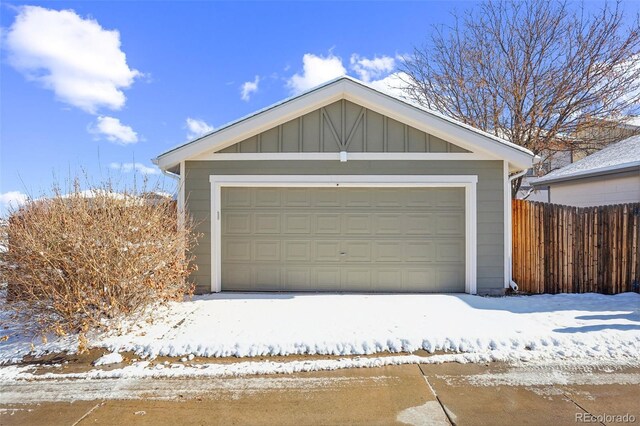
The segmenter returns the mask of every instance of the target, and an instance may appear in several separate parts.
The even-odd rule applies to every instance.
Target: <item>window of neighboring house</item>
[[[525,176],[528,177],[537,177],[542,176],[550,172],[551,170],[551,165],[550,161],[545,161],[535,166],[528,170]]]

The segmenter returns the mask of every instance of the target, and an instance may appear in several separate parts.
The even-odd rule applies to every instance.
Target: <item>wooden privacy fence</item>
[[[513,279],[518,285],[520,291],[534,293],[571,293],[594,292],[612,294],[630,291],[640,292],[640,203],[582,208],[514,199],[512,205],[513,233]]]

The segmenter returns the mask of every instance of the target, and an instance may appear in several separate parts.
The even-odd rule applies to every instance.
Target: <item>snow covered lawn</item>
[[[460,294],[440,295],[284,294],[226,294],[196,296],[192,300],[173,304],[158,313],[155,323],[139,323],[128,333],[94,336],[90,340],[91,346],[104,348],[113,352],[131,351],[143,357],[192,355],[209,357],[308,354],[359,355],[382,352],[445,351],[464,354],[450,359],[460,361],[512,360],[574,358],[597,360],[636,360],[640,358],[640,294],[629,293],[612,296],[593,294],[554,295],[490,298]],[[0,343],[0,363],[15,362],[30,353],[37,355],[47,352],[75,351],[77,344],[73,336],[44,343],[34,340],[35,350],[31,352],[31,339],[4,331],[10,337]]]

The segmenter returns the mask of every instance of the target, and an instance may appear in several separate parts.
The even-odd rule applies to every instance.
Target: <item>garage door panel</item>
[[[403,258],[403,243],[396,241],[378,241],[374,243],[374,251],[373,260],[376,262],[391,262],[398,263],[402,262]]]
[[[403,278],[402,287],[403,291],[416,292],[433,291],[435,284],[435,271],[432,269],[410,269],[403,271]]]
[[[280,268],[276,267],[261,267],[258,271],[256,267],[251,268],[254,276],[254,289],[267,288],[273,290],[279,290],[283,289],[282,281],[280,277]]]
[[[222,188],[222,289],[244,291],[315,291],[412,292],[464,291],[464,190],[460,188]]]
[[[254,229],[256,234],[279,234],[281,231],[281,215],[278,213],[254,213],[253,216]]]
[[[300,268],[290,267],[284,269],[284,288],[300,288],[306,290],[311,290],[311,272],[309,268]]]
[[[251,206],[252,192],[251,188],[238,188],[232,187],[230,188],[225,188],[222,192],[222,197],[223,205],[229,208],[242,208]]]
[[[312,230],[311,226],[312,218],[309,213],[300,213],[292,214],[286,213],[283,215],[284,219],[284,234],[311,234]]]
[[[285,240],[284,243],[284,262],[311,262],[311,242],[307,240]]]
[[[345,235],[370,235],[372,231],[371,215],[367,214],[357,214],[347,213],[343,215],[343,229]]]
[[[407,207],[423,207],[428,208],[435,207],[437,201],[434,195],[434,191],[438,191],[438,188],[434,188],[427,190],[419,188],[409,188],[403,191],[407,194],[405,205]]]
[[[430,213],[415,213],[411,214],[406,214],[404,218],[404,223],[406,227],[406,235],[422,235],[426,236],[434,233],[434,227],[435,217]]]
[[[347,268],[342,270],[342,282],[341,289],[348,291],[360,291],[367,292],[372,290],[372,284],[371,280],[372,272],[370,269],[358,268]]]
[[[313,192],[312,205],[318,207],[339,207],[341,204],[340,196],[338,190],[335,188],[316,188]],[[307,191],[311,191],[308,188]]]
[[[413,242],[404,242],[404,258],[407,262],[416,263],[430,263],[434,261],[435,257],[435,249],[433,241],[417,241]]]
[[[222,275],[222,280],[225,285],[236,290],[252,290],[253,280],[250,268],[238,268],[231,264],[223,264]]]
[[[243,240],[239,239],[233,239],[223,242],[222,251],[222,262],[247,262],[252,260],[251,254],[252,250],[252,241],[248,239]]]
[[[398,213],[393,213],[383,214],[385,213],[375,215],[374,220],[374,232],[378,235],[400,235],[404,233],[404,227],[405,223],[403,219],[402,214]]]
[[[282,192],[280,188],[260,188],[260,191],[253,191],[253,207],[279,207],[281,203]]]
[[[372,191],[368,188],[344,188],[344,191],[336,189],[340,193],[341,197],[342,205],[348,207],[372,207]]]
[[[314,281],[313,279],[314,288],[316,288],[320,291],[340,291],[341,287],[341,272],[340,268],[334,267],[332,268],[328,267],[326,268],[314,268]]]
[[[375,289],[382,292],[387,292],[398,291],[402,289],[402,269],[378,269],[374,281]]]
[[[277,240],[260,240],[252,243],[254,250],[253,249],[254,254],[253,259],[258,262],[266,262],[264,261],[276,262],[280,261],[281,257],[281,241]]]
[[[464,262],[464,244],[459,241],[452,241],[450,240],[441,242],[435,246],[436,248],[436,261],[443,262]]]
[[[308,188],[289,188],[284,191],[284,198],[283,207],[307,207],[311,206],[310,193]]]
[[[317,262],[340,262],[341,258],[341,241],[337,240],[322,240],[313,242],[314,248],[314,257]]]
[[[356,262],[371,262],[372,258],[372,241],[348,241],[343,243],[344,248],[342,252],[346,258],[345,261]]]
[[[434,190],[435,200],[435,206],[441,208],[457,207],[464,203],[464,191],[453,191],[442,188],[438,188]]]
[[[458,287],[458,283],[464,279],[464,268],[439,268],[436,272],[436,280],[438,284],[442,291],[453,292],[457,291]]]
[[[232,212],[223,214],[224,232],[228,234],[232,234],[251,235],[251,214],[243,212]]]
[[[342,219],[340,214],[315,214],[316,220],[316,225],[315,232],[318,234],[341,234],[342,225]]]
[[[436,224],[437,223],[435,228],[438,235],[453,235],[464,236],[465,225],[464,218],[464,213],[459,213],[447,211],[446,215],[444,214],[437,216]]]
[[[405,198],[401,191],[399,191],[395,188],[391,188],[387,189],[380,189],[376,190],[373,194],[373,205],[376,207],[402,207],[404,203]]]

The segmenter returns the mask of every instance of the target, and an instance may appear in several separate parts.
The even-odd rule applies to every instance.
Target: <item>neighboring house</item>
[[[547,159],[537,164],[537,166],[529,169],[523,178],[520,188],[516,196],[519,199],[525,199],[529,201],[545,202],[549,202],[549,195],[546,187],[534,187],[531,182],[535,180],[540,176],[544,175],[555,169],[558,169],[572,163],[573,156],[571,151],[557,151],[550,155],[541,154],[540,156]]]
[[[530,151],[448,118],[388,96],[352,78],[342,77],[241,119],[200,138],[159,155],[154,161],[162,170],[180,176],[179,211],[186,207],[204,236],[193,252],[198,269],[193,275],[198,293],[225,291],[308,291],[501,293],[510,283],[510,175],[531,168],[534,157]]]
[[[582,207],[636,202],[640,202],[640,136],[634,136],[610,145],[595,153],[535,180],[531,182],[534,187],[548,190],[549,202],[559,204]]]
[[[566,146],[566,142],[561,144],[555,151],[540,152],[541,161],[534,167],[528,170],[522,181],[517,198],[531,201],[550,202],[549,193],[546,186],[533,186],[532,182],[549,173],[567,166],[588,156],[615,142],[640,134],[640,127],[637,123],[638,119],[633,122],[620,123],[605,122],[604,126],[579,132],[574,136],[583,142],[562,150],[562,146]]]

